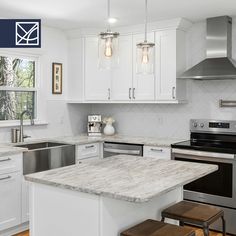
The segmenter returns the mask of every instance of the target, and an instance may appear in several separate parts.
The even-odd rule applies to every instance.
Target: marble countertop
[[[23,148],[15,147],[8,145],[0,145],[0,157],[10,155],[12,155],[24,152],[25,151],[27,151],[27,149]]]
[[[25,176],[26,180],[33,182],[76,191],[99,195],[112,198],[139,203],[146,202],[155,197],[176,188],[184,185],[217,170],[218,166],[214,165],[176,161],[158,160],[155,158],[150,158],[122,155],[104,159],[94,160],[88,162],[66,167],[38,173]]]
[[[183,139],[160,138],[150,137],[137,136],[119,135],[107,136],[103,135],[99,137],[90,137],[86,135],[79,135],[79,136],[59,137],[51,140],[63,142],[71,144],[86,144],[94,142],[118,142],[123,143],[140,144],[153,146],[157,146],[168,147],[173,143],[184,141]]]
[[[85,134],[81,134],[83,135],[73,136],[57,137],[53,138],[33,139],[26,141],[23,143],[16,143],[18,144],[16,145],[23,144],[31,143],[44,142],[50,141],[53,142],[61,142],[69,144],[79,145],[92,143],[95,142],[118,142],[123,143],[140,144],[153,146],[170,147],[171,144],[183,141],[183,139],[170,139],[166,138],[144,137],[139,137],[123,135],[106,136],[104,135],[97,137],[90,137]],[[16,144],[10,143],[8,144],[0,144],[0,156],[12,155],[14,154],[21,153],[28,150],[26,148],[14,147]]]

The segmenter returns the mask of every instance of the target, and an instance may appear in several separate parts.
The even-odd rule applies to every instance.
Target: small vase
[[[115,133],[115,128],[111,125],[113,124],[106,124],[106,126],[105,126],[103,131],[105,135],[114,135]]]

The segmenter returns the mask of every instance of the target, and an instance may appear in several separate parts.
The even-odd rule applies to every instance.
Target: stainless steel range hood
[[[207,42],[206,59],[201,62],[183,73],[179,78],[188,79],[194,79],[205,80],[210,79],[214,80],[221,79],[236,79],[236,62],[232,58],[232,19],[227,16],[222,16],[220,17],[216,17],[207,19],[207,36],[206,38]]]

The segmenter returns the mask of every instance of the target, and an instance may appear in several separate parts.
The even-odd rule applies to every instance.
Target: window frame
[[[35,115],[34,120],[35,124],[44,124],[45,122],[44,123],[39,121],[40,114],[38,101],[39,101],[38,97],[39,95],[41,67],[40,66],[40,55],[31,54],[14,52],[10,52],[2,51],[0,49],[0,56],[7,57],[15,57],[15,58],[31,60],[35,62],[35,79],[34,84],[36,85],[32,88],[17,87],[1,86],[0,87],[0,91],[11,91],[30,92],[34,92],[35,96],[34,97],[34,113]],[[0,120],[0,127],[9,127],[19,125],[20,120]],[[30,125],[30,121],[28,119],[24,119],[26,125]]]

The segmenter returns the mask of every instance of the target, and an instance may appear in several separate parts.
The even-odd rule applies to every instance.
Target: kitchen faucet
[[[20,135],[19,142],[24,142],[25,137],[26,138],[28,138],[31,136],[25,135],[24,134],[24,127],[23,129],[24,123],[23,125],[24,121],[24,115],[27,114],[29,115],[31,121],[31,125],[34,125],[33,115],[32,112],[31,112],[27,110],[23,111],[20,115]]]

